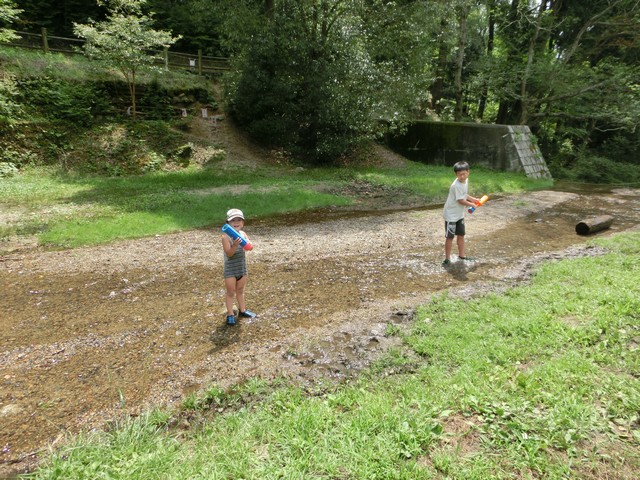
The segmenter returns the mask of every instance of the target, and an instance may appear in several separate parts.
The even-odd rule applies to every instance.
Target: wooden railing
[[[165,49],[161,51],[151,51],[156,57],[156,64],[168,70],[185,70],[200,74],[217,74],[222,73],[230,69],[229,58],[202,55],[202,49],[195,54],[176,52]],[[85,40],[48,35],[46,27],[42,29],[40,34],[16,31],[20,38],[6,44],[15,47],[41,50],[46,53],[55,52],[72,55],[83,54],[82,48]]]

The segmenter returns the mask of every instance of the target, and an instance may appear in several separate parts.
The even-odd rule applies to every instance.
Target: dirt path
[[[504,289],[528,277],[531,265],[542,259],[598,253],[598,249],[583,248],[587,238],[575,235],[575,223],[587,216],[608,213],[615,216],[614,226],[604,236],[640,225],[640,190],[619,190],[597,196],[545,190],[522,197],[495,198],[467,220],[467,250],[479,260],[466,264],[460,261],[447,270],[440,266],[443,239],[440,207],[368,213],[338,211],[279,219],[277,223],[251,222],[250,215],[246,228],[256,248],[249,254],[250,281],[247,294],[249,308],[259,313],[259,318],[229,328],[224,324],[220,234],[203,230],[60,252],[18,251],[0,258],[0,288],[3,312],[0,321],[0,476],[32,468],[45,446],[60,443],[66,434],[103,426],[104,422],[126,413],[136,413],[152,405],[176,405],[188,394],[213,384],[225,388],[254,376],[269,378],[285,376],[308,382],[320,378],[342,379],[371,361],[395,341],[384,336],[387,323],[409,322],[413,309],[444,288],[462,296]]]

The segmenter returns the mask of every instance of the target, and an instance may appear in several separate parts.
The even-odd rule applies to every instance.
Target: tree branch
[[[593,90],[601,88],[612,82],[608,80],[595,84],[585,85],[584,87],[569,93],[559,95],[549,96],[545,97],[541,99],[532,101],[532,103],[538,106],[550,103],[557,101],[576,97]]]
[[[569,63],[570,60],[578,48],[581,40],[583,36],[587,31],[591,27],[597,22],[597,20],[620,3],[624,0],[616,0],[600,12],[594,15],[588,20],[585,22],[577,34],[573,42],[569,48],[561,63],[565,64]]]

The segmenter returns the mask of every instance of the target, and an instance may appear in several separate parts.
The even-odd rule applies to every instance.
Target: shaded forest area
[[[81,25],[106,19],[115,5],[132,15],[144,15],[153,20],[153,29],[172,34],[172,48],[231,58],[233,69],[223,77],[225,110],[254,138],[301,160],[321,164],[331,163],[362,143],[402,129],[413,119],[447,120],[530,125],[555,178],[566,177],[590,182],[633,183],[640,180],[632,175],[638,165],[640,110],[640,4],[635,0],[608,0],[588,3],[575,0],[530,1],[516,0],[244,0],[67,0],[3,0],[1,8],[16,7],[15,15],[2,14],[4,28],[34,33],[45,27],[52,35],[77,36]],[[0,104],[0,114],[9,118],[6,97]]]

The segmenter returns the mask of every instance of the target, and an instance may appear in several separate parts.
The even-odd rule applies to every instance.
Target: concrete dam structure
[[[521,126],[447,122],[417,121],[410,125],[405,134],[387,138],[387,143],[391,149],[412,160],[434,165],[451,166],[458,161],[467,161],[473,167],[481,166],[495,170],[521,172],[532,178],[553,178],[528,126]]]

